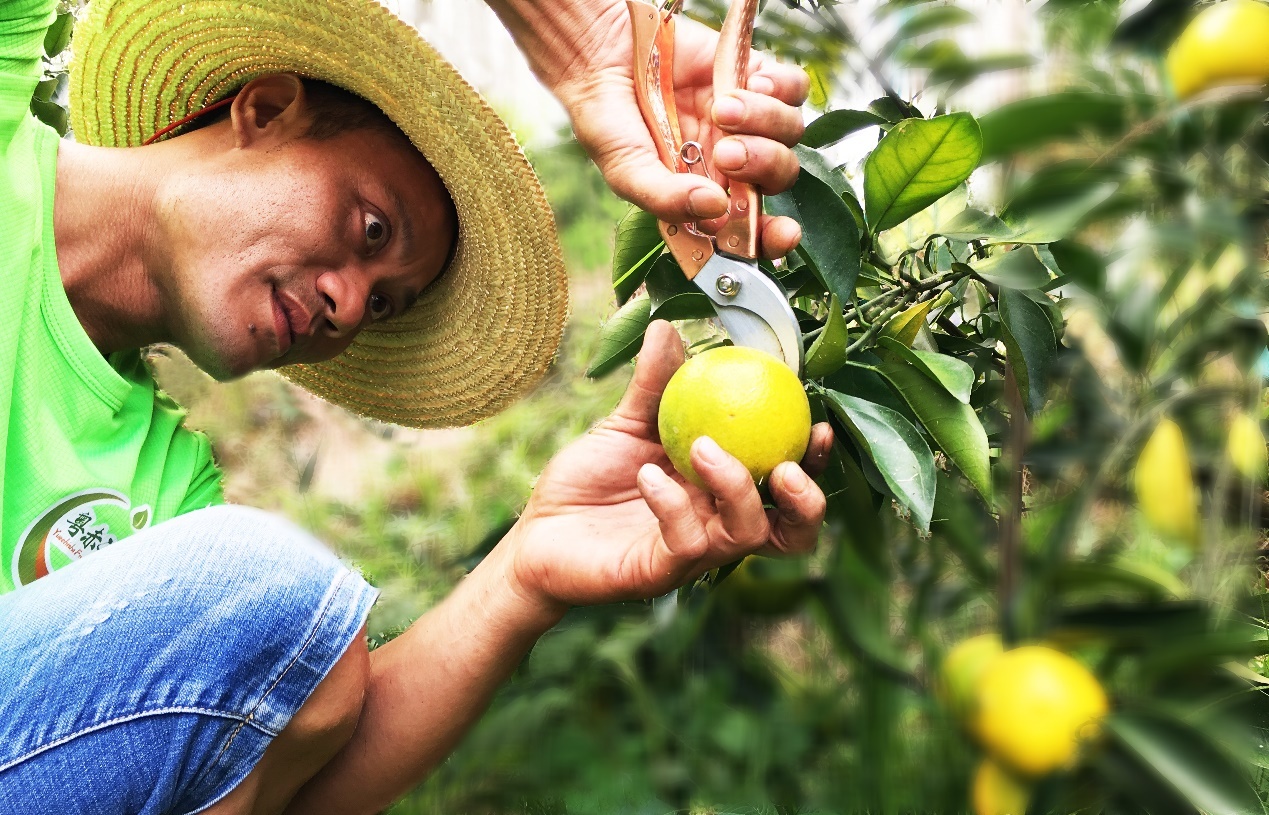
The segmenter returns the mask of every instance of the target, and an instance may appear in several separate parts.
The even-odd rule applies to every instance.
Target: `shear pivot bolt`
[[[721,294],[728,297],[736,295],[740,288],[740,281],[728,275],[720,275],[716,281],[716,289]]]

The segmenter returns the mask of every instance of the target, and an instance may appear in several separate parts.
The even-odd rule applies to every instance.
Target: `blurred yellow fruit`
[[[1039,776],[1070,765],[1077,759],[1080,743],[1097,737],[1100,731],[1100,719],[1108,712],[1109,706],[1105,691],[1091,672],[1069,655],[1045,646],[1033,645],[1009,650],[987,664],[979,683],[977,702],[976,731],[984,746],[992,756],[1012,769],[1030,776]]]
[[[989,758],[980,763],[975,773],[971,791],[973,812],[977,815],[1025,815],[1030,797],[1030,786],[1023,780],[1011,773]]]
[[[671,378],[661,399],[658,421],[661,442],[675,468],[691,482],[705,486],[689,462],[691,446],[698,437],[706,435],[746,466],[755,481],[762,481],[783,461],[800,461],[808,446],[811,423],[809,402],[798,376],[772,355],[752,348],[725,346],[704,351],[685,362]]]
[[[1193,480],[1186,444],[1181,428],[1172,420],[1164,418],[1158,424],[1142,450],[1135,469],[1134,482],[1138,504],[1148,522],[1158,532],[1193,544],[1197,542],[1199,522],[1197,503],[1197,493]]]
[[[972,720],[978,684],[987,665],[1004,651],[999,634],[989,633],[969,638],[959,643],[950,650],[943,660],[936,689],[939,696],[955,716],[967,723]]]
[[[1269,6],[1257,0],[1224,0],[1206,7],[1190,22],[1169,50],[1166,62],[1167,73],[1176,94],[1183,99],[1214,86],[1244,82],[1259,83],[1269,80]]]
[[[1232,422],[1227,441],[1227,456],[1237,471],[1249,480],[1260,481],[1264,479],[1269,461],[1269,452],[1266,448],[1266,439],[1258,419],[1250,413],[1245,412],[1237,415]]]
[[[782,615],[791,613],[801,606],[807,594],[808,584],[804,572],[805,560],[764,558],[756,555],[747,557],[714,589],[723,603],[742,612],[760,615]]]

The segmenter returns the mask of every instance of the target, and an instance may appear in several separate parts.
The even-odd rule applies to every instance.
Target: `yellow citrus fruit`
[[[1069,655],[1045,646],[1032,644],[1007,651],[986,665],[979,682],[977,698],[976,732],[983,745],[993,757],[1013,769],[1029,776],[1039,776],[1070,765],[1076,760],[1081,742],[1095,738],[1100,733],[1100,720],[1108,712],[1109,704],[1104,689],[1090,671]]]
[[[1199,519],[1197,508],[1197,494],[1192,475],[1185,439],[1180,426],[1166,418],[1159,422],[1142,450],[1134,472],[1134,484],[1139,507],[1150,525],[1161,534],[1177,538],[1193,544],[1197,542]]]
[[[745,465],[756,482],[764,480],[781,461],[799,461],[808,447],[811,422],[809,402],[798,377],[776,357],[756,349],[725,345],[702,352],[685,362],[670,379],[661,398],[658,421],[661,442],[676,470],[700,487],[705,485],[690,464],[690,450],[695,439],[706,435]]]
[[[990,633],[969,638],[955,645],[944,657],[935,691],[955,716],[968,723],[972,720],[978,685],[984,670],[988,664],[1004,652],[1002,642],[998,634]]]
[[[1227,442],[1227,456],[1237,471],[1247,479],[1259,481],[1264,479],[1269,461],[1269,452],[1266,447],[1266,439],[1259,421],[1253,414],[1244,412],[1237,415],[1231,424]]]
[[[1030,785],[1024,780],[1019,778],[989,758],[980,763],[975,773],[971,791],[973,812],[977,815],[1026,815],[1030,797]]]
[[[1243,82],[1263,82],[1269,79],[1269,5],[1255,0],[1224,0],[1206,7],[1189,23],[1169,50],[1166,62],[1167,73],[1177,97],[1185,98],[1212,87]]]

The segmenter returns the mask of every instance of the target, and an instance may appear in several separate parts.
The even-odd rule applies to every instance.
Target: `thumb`
[[[655,428],[661,396],[670,378],[685,360],[682,341],[672,324],[663,320],[654,320],[648,326],[636,365],[634,374],[621,401],[614,412],[614,417],[640,423]]]
[[[646,149],[634,148],[606,162],[597,162],[608,184],[616,194],[665,222],[677,224],[719,218],[728,212],[729,200],[723,188],[713,180],[700,175],[672,172],[661,161],[650,143]]]

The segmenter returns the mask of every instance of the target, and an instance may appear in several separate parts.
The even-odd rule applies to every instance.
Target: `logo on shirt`
[[[21,535],[11,566],[14,586],[27,584],[90,553],[112,545],[121,537],[145,528],[151,523],[152,511],[148,505],[133,507],[126,495],[114,490],[102,488],[82,491],[68,496],[39,514]]]

